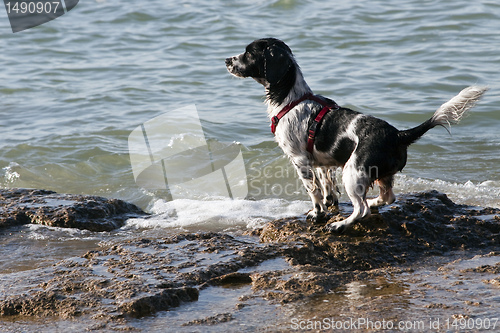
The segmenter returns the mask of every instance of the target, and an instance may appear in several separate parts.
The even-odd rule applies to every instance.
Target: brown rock
[[[117,199],[111,199],[95,196],[60,194],[51,191],[26,189],[0,189],[0,228],[5,227],[32,223],[56,227],[86,229],[92,231],[110,231],[122,226],[127,218],[147,215],[141,209],[134,205]]]

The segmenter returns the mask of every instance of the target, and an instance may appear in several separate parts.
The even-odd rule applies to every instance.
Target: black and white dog
[[[248,45],[244,53],[225,60],[228,71],[238,77],[252,77],[265,87],[268,110],[276,140],[295,167],[313,202],[313,210],[309,212],[308,217],[314,220],[324,219],[328,206],[338,203],[333,172],[337,167],[343,167],[343,186],[353,205],[353,213],[345,220],[327,225],[329,231],[341,231],[353,222],[371,214],[369,208],[394,203],[395,196],[392,190],[394,174],[403,169],[407,160],[407,148],[429,130],[438,125],[443,126],[459,122],[464,115],[481,97],[487,88],[474,86],[466,88],[448,102],[439,107],[432,117],[417,127],[401,131],[382,120],[345,108],[337,106],[333,101],[318,95],[313,95],[289,47],[283,42],[274,38],[266,38],[257,40]],[[367,191],[374,183],[379,184],[380,194],[376,199],[366,199]]]

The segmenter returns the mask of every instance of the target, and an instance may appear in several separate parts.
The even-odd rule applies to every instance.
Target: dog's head
[[[292,52],[288,46],[280,40],[273,38],[257,39],[247,46],[245,52],[239,55],[225,59],[226,65],[229,72],[238,77],[251,77],[268,88],[275,86],[286,79],[287,74],[292,75],[295,80],[295,63]],[[292,78],[288,77],[287,82]]]

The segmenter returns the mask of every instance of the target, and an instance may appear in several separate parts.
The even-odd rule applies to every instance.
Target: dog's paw
[[[344,223],[340,222],[336,222],[328,224],[324,227],[325,232],[327,232],[341,234],[345,231],[347,226]]]
[[[313,210],[307,214],[307,220],[308,220],[314,223],[319,223],[324,222],[328,220],[328,215],[324,212],[317,212]]]
[[[325,206],[328,207],[329,207],[333,206],[338,207],[339,203],[338,198],[337,198],[332,195],[328,195],[326,198],[325,202]]]

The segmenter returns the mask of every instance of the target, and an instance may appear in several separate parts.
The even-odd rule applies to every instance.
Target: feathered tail
[[[401,144],[406,145],[410,145],[416,141],[429,130],[437,126],[443,126],[449,131],[446,125],[457,124],[475,104],[479,101],[482,96],[488,89],[488,87],[472,86],[464,89],[456,96],[439,107],[431,118],[415,128],[404,130],[399,132],[399,136]]]

